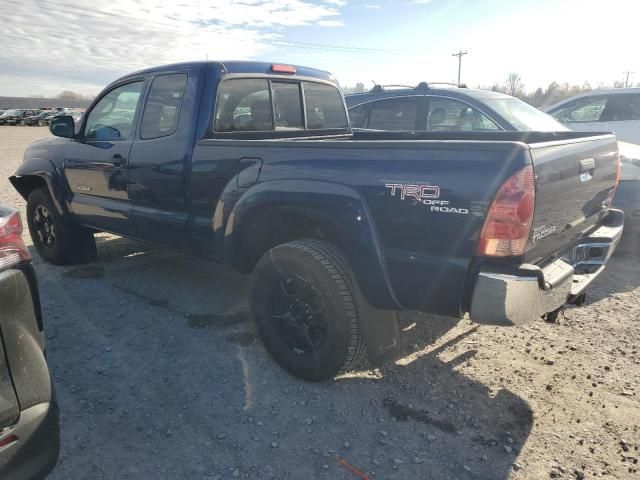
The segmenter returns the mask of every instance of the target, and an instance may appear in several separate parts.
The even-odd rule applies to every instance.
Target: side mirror
[[[67,115],[62,116],[58,116],[52,117],[49,125],[49,129],[52,134],[56,136],[67,138],[74,138],[74,122],[72,117]]]

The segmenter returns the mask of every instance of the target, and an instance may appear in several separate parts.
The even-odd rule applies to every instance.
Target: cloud
[[[431,0],[413,0],[409,3],[416,5],[425,5],[431,3]]]
[[[340,20],[321,20],[317,22],[317,25],[324,27],[339,27],[344,26],[344,23]]]
[[[81,93],[96,93],[103,85],[123,74],[147,66],[197,59],[247,59],[262,55],[283,39],[283,28],[316,25],[322,27],[342,26],[340,7],[347,3],[343,0],[153,0],[96,0],[90,4],[78,1],[32,0],[4,0],[1,14],[3,46],[0,50],[0,93],[12,92],[16,95],[35,93],[54,94],[53,87],[75,85]],[[22,90],[20,84],[14,79],[23,79],[25,84]]]

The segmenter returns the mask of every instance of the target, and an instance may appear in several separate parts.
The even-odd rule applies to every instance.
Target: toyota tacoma
[[[327,379],[354,367],[367,355],[375,363],[395,353],[399,334],[394,311],[411,310],[457,317],[467,314],[479,324],[517,325],[559,311],[567,302],[582,303],[586,287],[598,276],[617,244],[623,228],[623,212],[609,208],[620,172],[616,138],[610,134],[569,132],[352,132],[340,88],[331,73],[304,67],[256,62],[193,62],[152,68],[127,75],[105,88],[76,125],[69,116],[53,117],[49,128],[55,137],[30,144],[11,182],[27,202],[27,224],[39,256],[56,265],[89,261],[96,256],[95,232],[112,232],[231,265],[242,273],[253,273],[249,302],[260,337],[273,358],[290,373],[309,380]]]

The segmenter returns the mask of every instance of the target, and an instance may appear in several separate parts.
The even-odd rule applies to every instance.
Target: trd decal
[[[440,187],[435,185],[413,184],[389,183],[385,183],[385,188],[389,189],[392,196],[399,196],[401,200],[414,200],[430,207],[430,211],[438,213],[468,214],[469,210],[465,208],[458,208],[450,205],[449,201],[440,199]]]

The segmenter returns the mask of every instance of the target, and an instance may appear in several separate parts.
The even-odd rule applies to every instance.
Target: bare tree
[[[507,77],[505,85],[506,93],[512,96],[521,96],[524,92],[524,84],[520,75],[516,73],[510,73]]]

